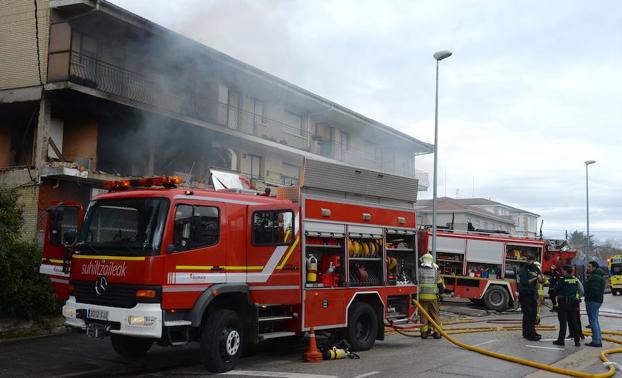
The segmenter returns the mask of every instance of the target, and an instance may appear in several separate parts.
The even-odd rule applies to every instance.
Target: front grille
[[[105,306],[125,308],[133,308],[138,302],[138,298],[136,298],[136,291],[139,289],[151,289],[157,292],[156,298],[141,298],[141,302],[146,302],[157,303],[160,298],[161,288],[157,287],[149,287],[140,285],[109,284],[106,289],[101,295],[97,294],[94,281],[72,281],[74,287],[73,292],[77,302]]]

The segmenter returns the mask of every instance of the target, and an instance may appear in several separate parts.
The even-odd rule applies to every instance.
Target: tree
[[[58,312],[58,304],[49,279],[38,272],[41,259],[41,253],[34,242],[21,240],[19,236],[23,221],[23,212],[18,203],[18,195],[15,190],[0,188],[0,317],[8,317],[20,319],[30,319],[53,314]]]
[[[581,231],[576,230],[571,233],[569,239],[568,237],[568,242],[572,247],[583,251],[587,245],[587,241],[586,234]],[[589,242],[590,240],[590,248],[594,248],[597,244],[594,239],[594,235],[590,235]]]

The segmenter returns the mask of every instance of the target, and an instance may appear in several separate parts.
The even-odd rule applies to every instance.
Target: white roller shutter
[[[465,240],[460,238],[441,237],[437,237],[437,252],[449,253],[460,254],[465,254]],[[429,244],[430,252],[431,250],[431,241]]]
[[[342,224],[337,224],[317,222],[305,221],[304,223],[305,231],[308,235],[313,236],[327,236],[338,237],[340,238],[345,236],[345,226]]]
[[[349,227],[348,225],[348,230],[351,236],[357,236],[357,234],[360,234],[364,236],[371,236],[369,235],[378,236],[382,236],[383,232],[383,229],[379,227],[359,226],[354,225],[350,225]]]
[[[502,242],[478,240],[467,240],[467,249],[466,258],[467,262],[475,262],[493,264],[502,264],[504,252],[504,243]]]

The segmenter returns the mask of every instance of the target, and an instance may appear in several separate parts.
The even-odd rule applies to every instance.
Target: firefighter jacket
[[[439,291],[438,286],[439,275],[437,270],[435,268],[422,265],[419,270],[419,300],[437,300]]]
[[[559,279],[555,288],[556,293],[559,298],[570,299],[574,299],[576,300],[579,296],[579,291],[578,282],[579,282],[577,278],[571,275],[565,275]]]

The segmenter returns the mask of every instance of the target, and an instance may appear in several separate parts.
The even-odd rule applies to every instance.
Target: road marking
[[[491,340],[477,344],[473,345],[473,346],[477,347],[485,345],[491,343],[498,341],[498,339],[495,339]]]
[[[556,341],[559,339],[555,338],[550,338],[552,339],[543,339],[539,340],[542,342],[549,342]]]
[[[371,376],[376,375],[381,373],[378,371],[374,371],[359,375],[358,375],[352,378],[362,378]]]
[[[555,350],[564,351],[565,349],[565,348],[547,347],[539,346],[529,345],[525,345],[526,347],[533,348],[544,349],[551,350]]]
[[[335,376],[311,374],[297,373],[285,372],[263,371],[234,370],[219,374],[222,375],[230,375],[247,376],[264,377],[287,378],[339,378]]]

